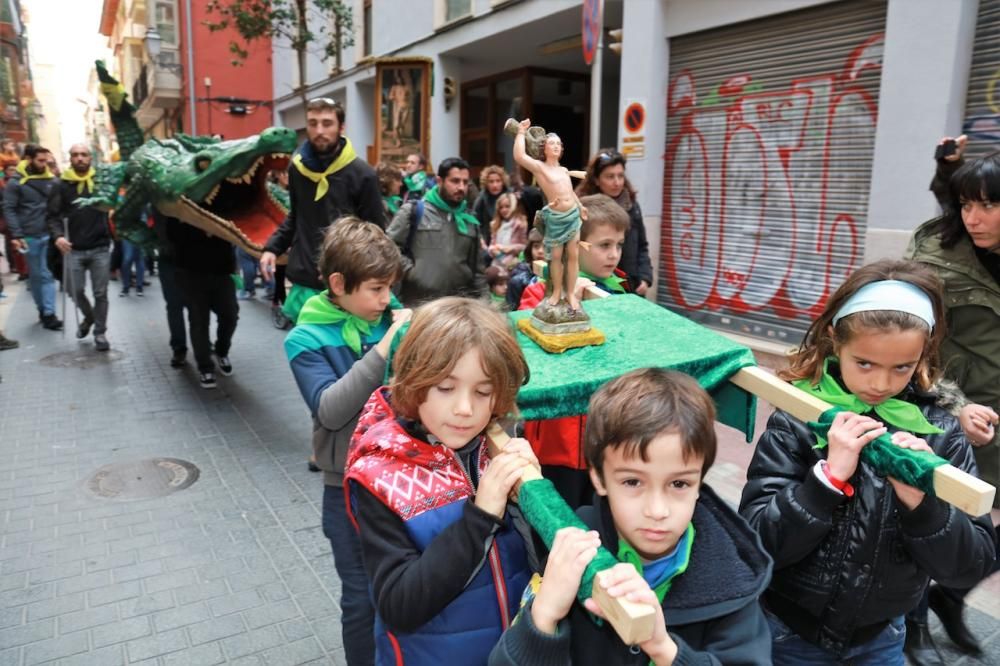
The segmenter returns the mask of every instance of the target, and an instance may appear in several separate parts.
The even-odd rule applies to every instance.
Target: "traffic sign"
[[[629,134],[636,134],[640,132],[644,126],[645,114],[644,105],[638,102],[633,102],[627,107],[623,119],[625,128]]]
[[[582,48],[585,65],[591,66],[600,41],[600,33],[602,29],[601,20],[601,0],[584,0],[582,7]]]

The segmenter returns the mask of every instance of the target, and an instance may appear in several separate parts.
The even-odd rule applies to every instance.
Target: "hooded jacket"
[[[651,287],[653,283],[653,278],[646,231],[640,206],[637,201],[632,200],[626,210],[630,220],[630,228],[626,233],[618,266],[627,276],[630,290],[634,292],[641,282],[645,281]]]
[[[755,532],[704,483],[692,518],[696,534],[687,570],[675,579],[662,604],[667,631],[679,648],[674,666],[692,664],[752,664],[767,665],[771,663],[771,636],[758,599],[770,581],[771,562]],[[650,660],[637,646],[626,646],[608,623],[597,624],[580,604],[574,604],[569,615],[559,623],[555,634],[542,633],[533,623],[528,602],[492,652],[489,666],[548,666],[566,664],[603,666],[608,664],[646,666]],[[598,497],[595,506],[581,507],[577,512],[588,526],[599,531],[602,544],[612,552],[618,552],[618,536],[609,505],[605,497]]]
[[[48,234],[47,214],[50,191],[56,182],[46,167],[45,175],[41,175],[25,180],[26,171],[19,170],[20,175],[9,179],[3,192],[3,211],[11,236],[16,239],[27,237],[41,237]]]
[[[289,256],[286,274],[291,282],[317,290],[324,288],[319,276],[317,259],[325,230],[333,222],[344,215],[353,215],[384,228],[385,224],[383,205],[375,171],[356,155],[349,163],[326,177],[329,191],[319,200],[315,200],[318,184],[303,175],[293,164],[289,169],[289,213],[282,225],[274,232],[265,245],[265,250],[280,256],[287,251]],[[343,151],[348,150],[353,154],[353,146],[342,136],[338,147],[332,155],[322,159],[314,154],[310,143],[306,141],[296,151],[305,166],[313,171],[322,173]]]
[[[955,381],[971,402],[987,405],[1000,412],[1000,285],[983,264],[968,236],[964,234],[956,245],[947,249],[941,246],[938,225],[943,217],[922,224],[914,233],[906,253],[907,257],[930,266],[944,282],[944,302],[947,320],[947,335],[940,349],[941,362],[946,376]],[[991,443],[973,450],[983,479],[995,486],[1000,485],[1000,432],[996,432]],[[993,505],[1000,508],[1000,496]]]
[[[345,343],[342,318],[335,316],[334,310],[338,309],[324,292],[307,300],[294,327],[285,338],[284,347],[295,380],[313,418],[313,448],[317,465],[323,470],[325,485],[342,487],[348,447],[362,409],[369,397],[382,383],[387,362],[374,348],[391,326],[391,316],[388,312],[377,322],[371,324],[369,333],[361,336],[361,348],[358,354]]]
[[[862,460],[850,480],[855,492],[851,498],[825,486],[812,469],[828,450],[815,448],[816,436],[801,422],[779,410],[773,414],[753,453],[739,511],[761,535],[762,543],[774,559],[774,577],[765,597],[765,606],[803,639],[835,654],[873,639],[891,620],[915,608],[931,578],[948,587],[969,588],[989,573],[995,558],[994,535],[989,516],[973,518],[929,494],[912,512],[897,500],[890,482]],[[912,385],[897,397],[918,406],[927,421],[945,432],[924,437],[935,453],[969,474],[978,474],[972,451],[956,419],[934,402],[936,396],[918,391]]]
[[[531,576],[527,547],[510,505],[503,520],[478,508],[474,502],[475,488],[489,461],[484,438],[480,437],[460,452],[429,443],[415,434],[420,424],[405,427],[393,414],[386,388],[377,389],[365,406],[349,451],[346,493],[349,513],[356,522],[377,614],[375,623],[376,663],[380,665],[438,665],[450,661],[467,665],[485,664],[488,654],[517,611],[517,599]],[[460,457],[468,448],[466,464]]]

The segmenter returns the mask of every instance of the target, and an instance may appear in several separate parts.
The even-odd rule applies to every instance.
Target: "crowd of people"
[[[345,109],[324,97],[306,105],[306,137],[288,171],[289,215],[267,242],[257,267],[275,299],[287,280],[292,287],[275,302],[291,327],[283,344],[288,363],[313,422],[311,467],[323,477],[322,525],[341,582],[342,638],[347,664],[443,663],[459,655],[466,664],[617,663],[875,664],[942,663],[927,629],[928,608],[934,611],[959,649],[974,654],[981,648],[963,618],[965,594],[997,569],[997,536],[989,516],[972,517],[903,480],[881,474],[861,453],[871,442],[937,454],[961,470],[1000,484],[1000,437],[1000,155],[965,161],[961,149],[940,159],[934,184],[945,213],[916,229],[907,259],[883,260],[858,268],[830,297],[780,376],[841,409],[822,435],[783,411],[774,412],[756,446],[739,508],[731,508],[703,482],[716,457],[713,401],[692,377],[658,368],[628,372],[593,394],[586,416],[527,422],[501,450],[491,455],[485,430],[515,412],[515,399],[530,370],[504,311],[534,308],[551,288],[532,266],[546,255],[545,238],[533,226],[543,193],[497,165],[482,169],[476,189],[467,160],[448,156],[430,175],[426,157],[410,154],[405,167],[365,164],[344,133]],[[74,145],[68,175],[51,176],[44,149],[27,150],[4,194],[4,212],[15,249],[26,247],[32,291],[43,327],[58,330],[52,277],[43,255],[50,238],[69,263],[73,296],[84,316],[77,334],[107,348],[107,277],[112,236],[103,213],[71,204],[92,189],[89,151]],[[233,248],[187,224],[152,213],[175,367],[186,364],[185,310],[202,387],[215,387],[215,373],[233,374],[229,354],[239,313]],[[642,215],[621,152],[603,148],[593,155],[572,197],[587,212],[573,236],[580,256],[571,301],[593,286],[611,296],[648,293],[654,280]],[[562,528],[546,549],[509,498],[527,466],[538,466],[585,526]],[[620,560],[607,576],[592,581],[608,596],[653,607],[653,636],[635,645],[624,644],[593,599],[576,603],[581,581],[601,545]],[[253,291],[256,267],[246,265],[243,291]],[[93,305],[82,291],[86,272],[92,277]],[[211,312],[219,319],[214,343],[208,333]],[[278,256],[288,255],[285,273],[279,274]]]

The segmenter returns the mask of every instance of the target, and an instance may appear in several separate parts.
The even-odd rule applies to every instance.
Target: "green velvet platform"
[[[729,383],[727,379],[742,367],[756,365],[751,351],[706,328],[638,296],[629,294],[585,301],[583,306],[595,326],[605,334],[607,341],[602,345],[569,350],[560,354],[548,354],[519,331],[517,336],[531,372],[530,381],[519,392],[517,402],[521,418],[529,421],[585,414],[591,395],[604,383],[634,369],[649,367],[669,368],[691,375],[711,394],[716,403],[719,421],[744,432],[748,442],[752,441],[756,400],[754,396]],[[514,322],[531,316],[531,311],[520,311],[508,314]]]

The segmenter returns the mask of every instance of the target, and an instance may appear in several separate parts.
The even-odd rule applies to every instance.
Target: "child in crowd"
[[[510,272],[507,295],[507,300],[511,310],[519,310],[520,300],[526,286],[536,283],[538,279],[533,270],[532,263],[536,261],[545,261],[543,234],[537,229],[532,229],[527,236],[527,243],[524,250],[520,256],[520,262]]]
[[[591,397],[585,442],[589,473],[599,496],[595,505],[581,508],[577,513],[592,531],[566,527],[557,533],[539,586],[537,577],[525,591],[523,609],[491,655],[490,665],[603,664],[770,664],[771,639],[759,600],[769,581],[771,564],[757,534],[702,481],[715,458],[714,403],[691,377],[659,368],[632,371],[604,385]],[[656,607],[655,631],[651,639],[636,646],[624,645],[609,623],[597,624],[587,613],[602,614],[591,598],[583,608],[575,602],[583,570],[593,558],[600,543],[622,561],[603,584],[611,595]]]
[[[394,163],[383,161],[377,164],[375,168],[384,209],[386,217],[389,221],[398,211],[402,203],[401,191],[403,179],[402,171]]]
[[[509,275],[505,269],[496,265],[488,267],[484,273],[484,275],[490,293],[491,305],[496,309],[502,312],[510,311],[506,298],[508,287]]]
[[[492,261],[492,265],[509,270],[517,263],[520,253],[524,250],[527,243],[528,224],[522,205],[514,193],[506,192],[498,196],[495,209],[495,213],[490,224],[492,242],[487,249]]]
[[[507,318],[479,301],[448,296],[419,307],[391,362],[394,375],[390,385],[377,390],[368,401],[354,436],[348,458],[347,479],[351,514],[356,519],[376,610],[377,664],[482,664],[517,610],[517,597],[530,578],[524,523],[515,524],[516,508],[506,502],[525,465],[537,464],[526,440],[514,439],[491,461],[483,432],[494,419],[505,417],[514,410],[516,395],[529,370]]]
[[[957,419],[935,403],[935,395],[928,391],[938,373],[937,358],[944,325],[941,284],[931,270],[911,262],[883,260],[856,270],[833,295],[781,377],[845,411],[837,414],[823,442],[803,423],[780,411],[773,414],[755,449],[739,511],[761,535],[764,546],[775,560],[775,575],[763,599],[773,638],[774,664],[903,664],[904,614],[918,604],[930,577],[947,585],[970,586],[989,572],[994,560],[993,529],[987,517],[972,518],[944,502],[898,480],[880,474],[859,456],[865,446],[888,431],[895,446],[934,452],[965,472],[977,473],[973,455]]]
[[[383,380],[389,348],[394,333],[409,316],[409,310],[386,310],[392,301],[390,289],[401,273],[401,258],[396,246],[377,225],[352,217],[341,218],[327,228],[318,264],[327,290],[308,299],[284,344],[293,375],[313,417],[313,448],[316,464],[325,473],[322,519],[324,534],[330,540],[336,569],[342,585],[341,602],[343,644],[348,665],[374,663],[374,610],[369,599],[367,574],[363,568],[360,541],[346,513],[343,482],[348,445],[364,403]]]
[[[580,202],[588,211],[588,218],[582,222],[580,233],[579,274],[576,285],[576,295],[580,298],[585,287],[593,285],[613,295],[625,293],[627,283],[624,274],[617,269],[626,232],[631,224],[627,214],[615,201],[601,193],[581,198]],[[593,494],[581,443],[586,416],[572,416],[556,419],[525,422],[525,436],[532,444],[541,464],[544,476],[550,479],[569,505],[574,508],[591,503]],[[519,309],[530,309],[539,304],[545,296],[545,282],[540,281],[524,288]]]

